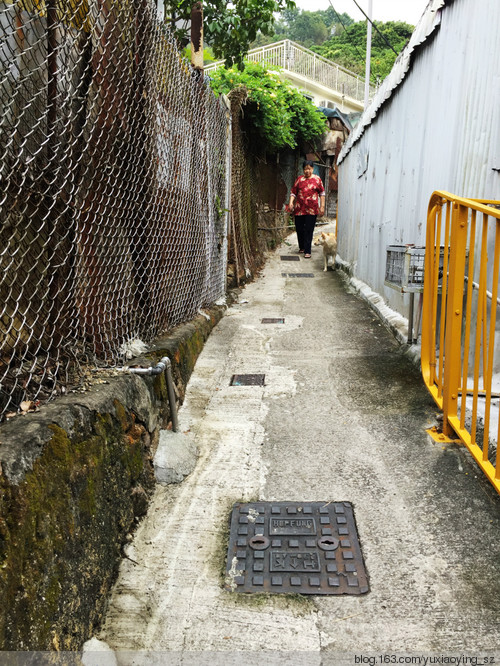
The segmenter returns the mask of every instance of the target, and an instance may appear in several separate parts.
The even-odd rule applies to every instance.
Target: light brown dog
[[[332,270],[336,269],[335,268],[335,262],[337,250],[337,242],[335,237],[335,233],[326,233],[322,232],[314,241],[314,245],[323,245],[324,267],[323,271],[327,271],[328,267],[328,257],[332,256]]]

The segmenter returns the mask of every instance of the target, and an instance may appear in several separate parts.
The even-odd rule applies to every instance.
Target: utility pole
[[[194,69],[198,71],[202,75],[204,70],[203,45],[203,10],[201,2],[197,2],[192,6],[191,17],[191,63]]]
[[[367,25],[366,59],[365,78],[364,108],[365,109],[367,108],[369,97],[370,67],[371,53],[372,28],[373,0],[369,0],[368,4]]]

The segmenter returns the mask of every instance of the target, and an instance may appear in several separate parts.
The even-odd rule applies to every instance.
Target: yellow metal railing
[[[500,331],[500,312],[498,294],[500,255],[500,202],[466,199],[439,190],[431,196],[428,209],[425,263],[421,358],[423,378],[434,399],[443,412],[443,433],[431,432],[437,439],[443,440],[457,436],[467,447],[496,490],[500,493],[500,421]]]

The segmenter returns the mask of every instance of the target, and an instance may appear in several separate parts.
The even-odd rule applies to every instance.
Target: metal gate
[[[443,412],[443,428],[440,434],[435,428],[430,432],[436,439],[443,441],[458,437],[467,447],[496,490],[500,493],[500,449],[497,445],[500,435],[499,405],[500,401],[500,356],[498,292],[500,254],[500,202],[466,199],[441,191],[435,191],[431,197],[428,210],[425,267],[421,357],[423,378],[434,399]]]

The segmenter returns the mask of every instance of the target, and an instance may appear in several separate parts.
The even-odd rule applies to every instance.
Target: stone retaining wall
[[[153,458],[161,429],[167,427],[170,417],[164,373],[155,377],[95,372],[83,392],[71,393],[42,408],[39,412],[17,416],[0,427],[0,609],[0,650],[78,650],[93,633],[102,618],[108,593],[114,581],[127,537],[146,510],[154,484]],[[186,385],[206,339],[223,314],[223,308],[213,308],[163,339],[157,340],[151,353],[133,361],[139,365],[154,365],[163,356],[170,357],[179,404],[183,401]]]

